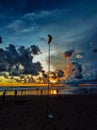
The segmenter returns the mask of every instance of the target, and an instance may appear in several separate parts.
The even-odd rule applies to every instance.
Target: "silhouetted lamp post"
[[[48,34],[48,43],[49,47],[48,54],[48,94],[49,96],[49,92],[50,82],[50,44],[52,41],[52,36]]]
[[[48,34],[48,47],[49,45],[48,52],[48,89],[47,102],[47,118],[53,118],[53,116],[49,110],[49,94],[50,80],[50,44],[52,41],[52,36]]]

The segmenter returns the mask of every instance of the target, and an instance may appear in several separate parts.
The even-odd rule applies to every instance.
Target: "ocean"
[[[15,94],[20,96],[25,95],[47,95],[48,93],[48,87],[46,86],[40,87],[42,86],[31,86],[33,87],[29,86],[21,86],[17,87],[15,86],[11,87],[5,86],[4,87],[0,87],[0,96],[4,95],[3,94],[11,96],[13,95],[14,96]],[[49,95],[53,95],[68,94],[97,94],[97,86],[82,86],[78,87],[80,86],[70,85],[67,85],[63,86],[50,86],[49,89]]]

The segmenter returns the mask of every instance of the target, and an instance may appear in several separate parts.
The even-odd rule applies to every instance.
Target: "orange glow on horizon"
[[[58,79],[50,79],[50,83],[56,84],[58,81]]]
[[[40,74],[36,76],[28,75],[23,75],[23,77],[19,76],[8,76],[6,79],[4,76],[0,76],[0,86],[45,86],[43,85],[47,86],[48,84],[48,77],[44,78],[42,73],[38,73]],[[50,72],[50,77],[49,77],[50,79],[50,83],[53,85],[55,85],[61,82],[61,81],[65,81],[67,79],[72,75],[72,71],[73,67],[71,64],[68,63],[65,65],[65,69],[63,70],[64,74],[62,77],[58,77],[58,71],[56,71]],[[48,75],[48,73],[45,74]]]
[[[53,95],[57,94],[57,90],[51,90],[50,93],[51,94]]]

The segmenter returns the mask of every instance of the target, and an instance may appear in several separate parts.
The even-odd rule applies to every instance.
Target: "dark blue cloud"
[[[5,71],[9,72],[15,75],[18,75],[22,73],[30,74],[34,75],[38,75],[38,73],[42,71],[42,67],[40,62],[33,62],[33,56],[36,55],[40,54],[40,49],[37,47],[39,46],[33,45],[28,48],[23,47],[25,46],[21,46],[17,49],[14,45],[10,44],[7,48],[6,46],[6,49],[0,49],[0,72]],[[18,66],[22,65],[23,66],[22,71],[18,71],[21,68]],[[16,73],[15,70],[17,70],[17,71]]]

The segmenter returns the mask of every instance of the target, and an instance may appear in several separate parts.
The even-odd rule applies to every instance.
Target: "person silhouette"
[[[4,102],[5,100],[6,90],[4,90],[3,93],[3,98],[2,96]]]
[[[16,101],[17,94],[17,90],[15,90],[15,92],[14,97]]]

